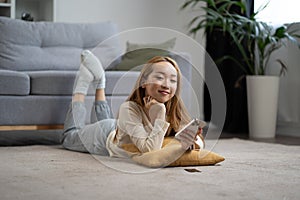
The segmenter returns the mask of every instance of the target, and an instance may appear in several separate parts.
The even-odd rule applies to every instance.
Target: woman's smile
[[[159,90],[158,92],[162,94],[162,95],[166,95],[170,94],[170,92],[165,90]]]

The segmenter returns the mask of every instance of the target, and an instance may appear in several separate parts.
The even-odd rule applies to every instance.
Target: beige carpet
[[[30,199],[57,200],[98,199],[102,200],[111,199],[207,199],[249,199],[296,200],[300,199],[300,146],[288,146],[277,144],[262,143],[238,139],[223,139],[218,141],[213,151],[222,155],[227,159],[216,166],[187,167],[165,168],[157,170],[149,170],[123,160],[108,158],[95,158],[91,155],[64,150],[59,146],[42,146],[0,147],[0,200],[20,199],[25,200]],[[201,172],[186,172],[186,168],[199,170]]]

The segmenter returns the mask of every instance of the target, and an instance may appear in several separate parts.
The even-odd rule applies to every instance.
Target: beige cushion
[[[203,149],[204,150],[195,150],[187,151],[180,157],[175,161],[168,165],[169,167],[182,166],[195,166],[210,165],[214,165],[225,160],[226,159],[222,156],[214,152]],[[137,147],[133,144],[125,144],[121,147],[125,150],[129,152],[138,153],[139,151]],[[171,140],[174,141],[172,137],[166,137],[163,143],[163,147],[168,144]]]

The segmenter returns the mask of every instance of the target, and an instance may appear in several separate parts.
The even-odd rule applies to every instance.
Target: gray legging
[[[75,151],[84,152],[106,156],[110,155],[109,154],[106,148],[106,143],[109,133],[116,129],[116,120],[112,118],[112,113],[110,108],[106,101],[95,101],[92,112],[92,116],[95,116],[96,122],[91,124],[85,125],[86,113],[86,108],[84,102],[73,102],[70,104],[68,112],[67,112],[62,140],[62,144],[64,148]]]

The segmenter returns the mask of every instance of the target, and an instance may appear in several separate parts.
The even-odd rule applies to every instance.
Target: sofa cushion
[[[161,43],[136,43],[129,41],[127,41],[126,46],[126,52],[128,52],[140,49],[149,48],[159,49],[166,50],[172,50],[174,47],[176,42],[176,38],[172,38],[168,40]]]
[[[13,71],[7,70],[0,70],[0,95],[28,95],[30,90],[30,81],[29,77],[26,73]]]
[[[22,71],[47,70],[77,70],[80,65],[80,54],[83,48],[92,50],[101,61],[104,67],[108,66],[112,61],[114,59],[120,55],[121,49],[119,46],[119,41],[113,37],[107,41],[107,39],[118,32],[116,24],[110,22],[88,23],[70,23],[48,22],[30,22],[4,17],[0,17],[0,69],[4,69]]]
[[[77,72],[75,71],[37,71],[33,72],[26,72],[29,74],[31,82],[31,89],[30,94],[37,95],[71,95],[73,90],[74,83]],[[122,95],[128,95],[132,90],[139,74],[139,72],[125,72],[119,71],[115,72],[111,71],[106,71],[105,76],[106,74],[106,89],[105,91],[108,96],[115,95],[117,96]],[[91,86],[88,91],[88,95],[95,95],[95,87]]]
[[[145,63],[149,60],[155,56],[170,56],[171,52],[175,46],[176,38],[172,38],[172,39],[166,41],[162,43],[144,43],[138,44],[140,43],[134,43],[127,41],[126,46],[126,52],[125,54],[121,56],[120,63],[116,64],[114,68],[116,70],[126,71],[131,70],[140,71]]]
[[[29,74],[31,81],[31,89],[30,94],[37,95],[71,95],[73,90],[73,86],[76,75],[76,71],[36,71],[32,72],[26,72]]]

